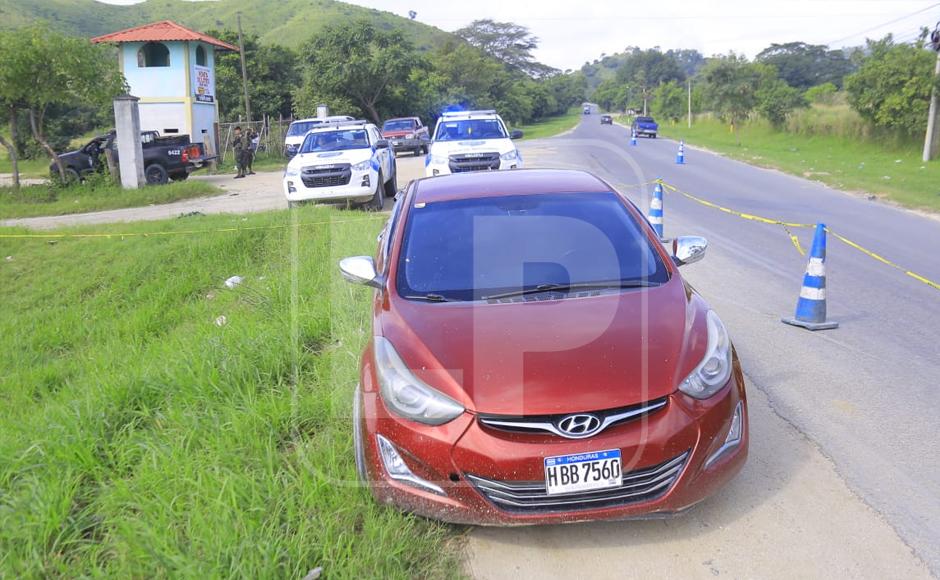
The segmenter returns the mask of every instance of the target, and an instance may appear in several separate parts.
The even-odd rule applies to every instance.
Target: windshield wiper
[[[567,292],[581,290],[617,288],[634,288],[658,286],[660,284],[646,280],[638,279],[636,280],[625,280],[599,281],[576,283],[572,284],[566,283],[557,283],[541,284],[534,287],[481,297],[485,300],[491,300],[521,296],[531,294],[556,291],[557,292]]]
[[[431,302],[449,302],[453,300],[447,298],[440,294],[432,293],[428,293],[423,295],[407,295],[403,297],[406,299],[417,300],[421,300]]]

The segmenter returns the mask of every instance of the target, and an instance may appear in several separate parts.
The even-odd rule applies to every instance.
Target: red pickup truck
[[[382,129],[382,138],[390,142],[395,151],[408,150],[415,155],[428,153],[430,138],[428,129],[417,116],[385,120]]]

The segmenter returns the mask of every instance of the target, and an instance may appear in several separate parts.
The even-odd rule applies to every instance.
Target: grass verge
[[[50,182],[36,185],[22,186],[18,192],[11,187],[0,187],[0,219],[18,218],[67,214],[159,204],[220,193],[220,189],[208,183],[196,180],[181,182],[173,182],[160,186],[148,186],[133,190],[126,190],[116,185],[99,181],[94,183],[89,182],[63,187]]]
[[[49,169],[50,161],[46,158],[40,158],[38,159],[22,159],[18,160],[18,164],[21,179],[32,178],[46,178],[50,174]],[[0,147],[0,174],[12,174],[12,164],[8,156],[5,148]]]
[[[0,239],[0,283],[0,350],[0,577],[67,577],[300,578],[317,565],[330,577],[450,577],[457,568],[448,528],[376,504],[356,482],[349,420],[359,352],[368,335],[371,291],[343,284],[334,266],[339,256],[372,253],[383,217],[315,207],[244,217],[206,216],[103,228],[115,237],[56,241]],[[237,231],[139,237],[118,234],[233,228]],[[243,275],[245,282],[229,290],[221,283],[232,275]]]
[[[740,146],[726,124],[713,119],[699,119],[690,130],[684,125],[661,124],[659,134],[708,148],[731,158],[816,180],[839,189],[877,194],[897,203],[911,208],[940,211],[940,162],[922,163],[921,150],[915,144],[901,145],[892,142],[831,135],[805,135],[776,131],[766,123],[759,121],[749,123],[740,128]]]
[[[549,117],[533,123],[516,127],[524,132],[523,140],[546,138],[554,136],[574,128],[580,122],[582,114],[582,107],[572,107],[565,114]]]

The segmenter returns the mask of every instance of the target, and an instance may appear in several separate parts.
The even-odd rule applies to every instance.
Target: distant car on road
[[[413,155],[426,154],[429,148],[430,137],[428,129],[418,117],[408,117],[390,119],[385,121],[382,128],[382,136],[391,143],[396,152],[406,150],[411,151]]]
[[[656,139],[658,131],[658,124],[652,117],[646,116],[640,116],[635,118],[631,127],[635,132],[637,136],[644,136]]]
[[[600,117],[600,124],[605,124],[612,125],[613,121],[612,116],[608,114],[605,114]]]
[[[589,106],[584,106],[583,109],[583,114],[586,115],[590,115],[591,113],[591,107]]]
[[[189,135],[162,136],[156,131],[142,131],[141,136],[145,178],[148,184],[164,184],[169,180],[180,181],[185,180],[190,173],[206,165],[211,159],[206,157],[203,143],[191,143]],[[60,154],[59,158],[66,168],[66,180],[70,182],[83,179],[89,174],[104,171],[107,166],[105,155],[106,151],[111,150],[114,161],[118,161],[118,151],[115,138],[117,134],[113,131],[95,138],[77,150]],[[50,173],[54,178],[59,176],[57,166],[53,162],[50,166]]]
[[[358,475],[378,500],[427,517],[463,524],[548,524],[681,513],[716,492],[743,468],[749,439],[745,381],[728,332],[715,311],[685,281],[679,268],[702,259],[708,246],[704,238],[679,236],[668,253],[641,210],[607,183],[583,171],[520,170],[446,176],[413,181],[396,202],[374,255],[344,258],[339,265],[345,280],[372,288],[371,322],[352,407],[353,450]]]

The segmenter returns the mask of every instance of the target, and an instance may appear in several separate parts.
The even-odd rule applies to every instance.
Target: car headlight
[[[518,150],[514,149],[510,151],[501,155],[501,159],[505,161],[511,161],[519,159]]]
[[[702,360],[692,372],[679,386],[679,390],[692,397],[699,399],[704,399],[712,396],[725,385],[730,377],[732,369],[731,344],[727,331],[717,314],[709,309],[706,316],[707,330],[707,345],[706,352]]]
[[[367,159],[359,163],[352,165],[352,169],[356,171],[361,171],[368,170],[371,166],[371,160]]]
[[[426,156],[426,164],[448,164],[448,157],[443,155],[431,153]]]
[[[414,139],[415,137],[415,133],[409,133],[404,137],[407,139]]]
[[[296,177],[300,175],[300,170],[297,168],[293,168],[288,166],[285,171],[285,177]]]
[[[380,393],[386,405],[395,413],[407,419],[430,425],[441,425],[454,419],[464,413],[464,407],[452,399],[432,388],[416,377],[404,363],[388,339],[376,336],[374,340],[375,367],[380,387]]]

